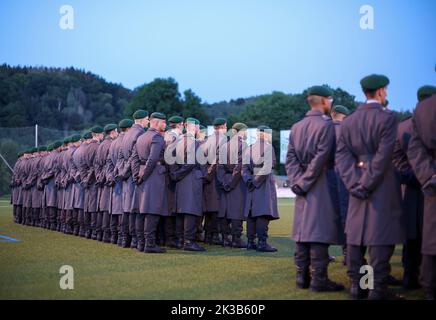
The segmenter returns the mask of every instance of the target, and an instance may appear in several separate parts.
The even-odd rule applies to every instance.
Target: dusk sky
[[[391,79],[388,94],[391,108],[399,110],[412,109],[416,103],[416,91],[422,84],[436,84],[436,0],[399,1],[395,0],[336,0],[332,1],[320,0],[298,1],[235,0],[133,1],[81,1],[75,0],[45,1],[1,0],[0,5],[0,64],[65,67],[72,66],[96,73],[109,81],[119,83],[132,89],[157,77],[174,77],[179,84],[181,92],[189,87],[205,101],[209,103],[279,91],[297,94],[313,84],[326,84],[346,90],[363,101],[359,80],[369,73],[384,73]],[[374,10],[374,30],[361,30],[359,9],[364,5],[371,5]],[[63,15],[59,12],[61,5],[70,5],[74,10],[74,29],[63,30],[58,23]]]

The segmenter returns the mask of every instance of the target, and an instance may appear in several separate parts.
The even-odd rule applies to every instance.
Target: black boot
[[[183,249],[183,240],[181,239],[173,239],[166,244],[166,245],[171,248],[179,249]]]
[[[215,245],[222,245],[222,239],[221,241],[219,233],[214,233],[212,237],[212,241],[211,239],[212,243],[210,244]]]
[[[147,253],[165,253],[166,251],[165,249],[160,247],[156,244],[155,240],[147,240],[145,244],[145,247],[144,252]]]
[[[119,233],[118,235],[117,242],[117,246],[122,247],[123,237],[122,233]]]
[[[305,289],[309,288],[310,284],[310,280],[311,280],[310,276],[310,272],[309,267],[298,267],[297,265],[296,270],[297,270],[296,277],[296,283],[297,287],[301,289]]]
[[[130,248],[131,244],[131,239],[129,235],[124,235],[122,236],[121,247],[124,248]]]
[[[354,279],[351,283],[350,290],[350,299],[355,300],[367,299],[369,291],[361,289],[359,281],[354,281]]]
[[[102,241],[105,243],[110,243],[110,232],[105,230],[103,233],[102,237]]]
[[[86,230],[85,235],[86,239],[91,239],[92,235],[92,231],[93,230],[90,229]]]
[[[398,280],[398,279],[391,275],[389,275],[387,281],[388,281],[388,285],[391,286],[400,286],[402,285],[402,281]]]
[[[85,237],[86,233],[84,228],[83,227],[79,227],[79,236],[81,237]]]
[[[338,283],[332,281],[328,278],[327,271],[327,267],[323,268],[314,268],[310,285],[311,290],[315,292],[332,292],[341,291],[345,289],[344,286]]]
[[[406,272],[406,269],[404,273],[402,285],[404,289],[409,290],[414,290],[422,288],[419,282],[419,276],[418,272]]]
[[[137,248],[136,246],[137,251],[142,252],[144,252],[145,248],[145,240],[143,239],[139,239],[137,243]]]
[[[74,236],[78,236],[79,234],[79,226],[77,225],[75,225],[73,229],[73,232]]]
[[[205,236],[203,232],[197,232],[196,235],[196,241],[199,242],[205,242]]]
[[[91,239],[93,240],[97,240],[97,234],[96,230],[93,230],[91,233]]]
[[[138,240],[136,235],[135,235],[131,237],[131,243],[130,247],[133,249],[136,249],[138,244]]]
[[[239,236],[233,235],[232,240],[232,244],[230,245],[234,248],[247,248],[247,243]]]
[[[267,242],[266,238],[262,238],[258,240],[257,251],[260,252],[275,252],[278,250],[274,247],[270,246]]]
[[[255,238],[249,238],[248,241],[247,246],[247,250],[257,250],[257,246]]]
[[[118,234],[116,233],[112,233],[111,235],[110,242],[111,244],[115,244],[116,245],[118,241]]]
[[[388,289],[387,285],[383,286],[378,286],[376,284],[373,290],[369,290],[368,300],[405,300],[405,298],[404,297],[393,292]]]
[[[201,246],[197,243],[195,241],[185,240],[183,248],[183,250],[188,251],[194,251],[198,252],[205,251],[207,250]]]
[[[71,226],[70,224],[66,224],[65,231],[65,233],[69,235],[73,233],[72,230]]]

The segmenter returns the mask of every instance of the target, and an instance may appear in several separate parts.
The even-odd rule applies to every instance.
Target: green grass
[[[313,293],[307,290],[296,289],[295,283],[295,269],[293,261],[294,242],[290,238],[293,202],[289,200],[279,200],[280,220],[272,222],[270,226],[270,242],[280,250],[272,254],[251,252],[243,249],[233,249],[217,247],[207,247],[208,251],[203,253],[193,253],[174,250],[169,250],[167,254],[155,255],[140,253],[131,249],[122,249],[116,246],[66,235],[44,229],[17,225],[12,222],[12,209],[4,198],[0,203],[0,234],[20,240],[20,242],[0,242],[0,299],[347,299],[347,293]],[[330,248],[330,253],[338,257],[336,262],[330,264],[329,273],[332,279],[343,283],[348,287],[346,269],[342,265],[341,249],[335,246]],[[60,275],[59,270],[62,265],[71,265],[74,269],[74,290],[61,290],[59,286]],[[393,275],[401,278],[400,250],[397,250],[392,260]],[[404,293],[409,298],[424,298],[421,290]]]

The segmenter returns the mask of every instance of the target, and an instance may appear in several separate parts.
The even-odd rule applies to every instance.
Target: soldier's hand
[[[436,175],[433,175],[432,178],[431,178],[423,185],[422,190],[424,194],[424,195],[429,197],[435,195],[436,193]]]
[[[299,196],[303,196],[303,197],[307,194],[301,187],[296,184],[292,186],[291,189],[293,192],[295,194]]]
[[[370,194],[370,191],[361,185],[359,184],[351,188],[350,193],[353,196],[361,200],[365,200],[369,198]]]

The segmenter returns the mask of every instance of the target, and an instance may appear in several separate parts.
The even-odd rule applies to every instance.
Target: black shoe
[[[79,228],[80,227],[76,226],[75,225],[73,233],[74,235],[75,236],[79,236]]]
[[[205,237],[203,232],[199,232],[197,233],[196,234],[196,241],[199,242],[205,242]]]
[[[137,247],[138,243],[137,237],[136,236],[132,236],[131,241],[131,243],[130,248],[135,249]]]
[[[166,251],[165,249],[160,247],[157,245],[156,245],[155,241],[147,241],[145,245],[144,253],[165,253]]]
[[[85,234],[85,236],[87,239],[91,239],[92,237],[92,231],[91,230],[87,230]]]
[[[301,268],[297,267],[296,282],[297,287],[301,289],[305,289],[309,288],[310,284],[310,279],[311,281],[309,268]]]
[[[260,252],[276,252],[277,250],[276,248],[269,245],[265,239],[259,239],[257,247],[257,251]]]
[[[131,246],[131,241],[130,236],[124,235],[123,237],[122,235],[121,247],[124,248],[130,248]]]
[[[232,241],[231,247],[232,246],[234,248],[247,248],[247,243],[239,236],[233,236]]]
[[[210,244],[215,245],[222,245],[222,239],[221,241],[220,237],[218,233],[215,233],[212,238],[211,242],[213,242]]]
[[[97,233],[95,230],[91,232],[91,239],[93,240],[97,240]]]
[[[322,280],[312,279],[312,280],[310,284],[310,289],[315,292],[335,292],[342,291],[346,288],[344,286],[331,280],[327,278]]]
[[[247,248],[247,250],[257,250],[257,245],[255,239],[248,239]]]
[[[402,285],[402,281],[401,281],[397,279],[391,275],[389,275],[387,281],[388,285],[391,286],[400,286]]]
[[[115,244],[116,245],[118,241],[118,235],[116,234],[112,234],[110,239],[110,243],[113,244]]]
[[[97,232],[96,239],[97,241],[101,242],[103,238],[102,232]]]
[[[183,249],[183,241],[181,240],[172,240],[170,241],[165,245],[171,248],[178,249]]]
[[[68,224],[65,228],[65,234],[69,235],[73,233],[71,228]]]
[[[369,291],[368,290],[364,290],[360,288],[359,282],[352,282],[350,288],[350,299],[355,300],[367,299]]]
[[[145,242],[144,240],[140,240],[137,245],[136,250],[140,252],[144,252],[145,248]]]
[[[194,241],[192,241],[186,240],[184,243],[183,250],[188,251],[194,251],[199,252],[206,251],[206,249],[201,246]]]
[[[116,245],[117,243],[117,246],[122,247],[123,237],[121,234],[119,235],[118,236],[117,241]]]
[[[103,232],[102,241],[105,243],[110,243],[110,232],[106,231]]]
[[[401,295],[399,295],[387,289],[381,290],[373,289],[375,290],[369,290],[368,300],[405,300],[405,297]]]

